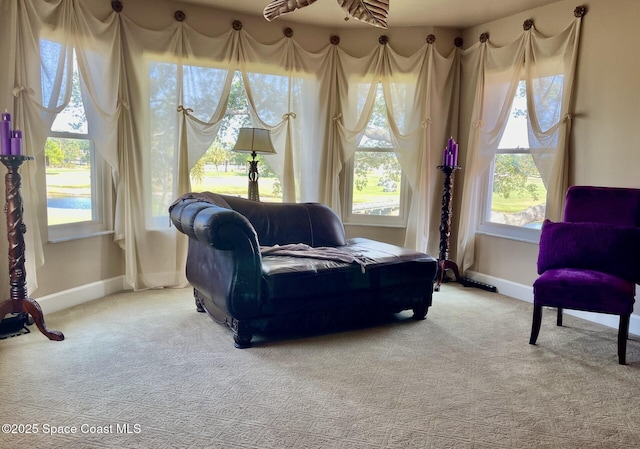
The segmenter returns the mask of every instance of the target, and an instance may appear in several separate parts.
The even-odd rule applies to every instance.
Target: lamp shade
[[[233,149],[234,152],[258,153],[267,154],[275,154],[276,152],[273,146],[270,135],[270,131],[266,129],[254,128],[240,128],[236,144]]]

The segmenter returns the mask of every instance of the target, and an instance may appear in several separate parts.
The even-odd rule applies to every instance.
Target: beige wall
[[[637,145],[640,131],[640,90],[637,86],[637,77],[640,72],[640,58],[635,54],[640,40],[640,31],[637,27],[637,21],[640,16],[640,3],[636,0],[592,0],[581,3],[588,8],[583,20],[577,74],[574,94],[575,104],[570,145],[570,184],[639,187],[640,150]],[[480,273],[530,286],[536,277],[537,245],[484,235],[480,235],[476,245],[476,262],[472,269]],[[527,19],[532,18],[537,29],[544,34],[556,34],[567,26],[573,17],[573,11],[580,3],[573,1],[563,1],[469,29],[464,31],[465,48],[475,42],[481,33],[489,32],[491,42],[500,46],[512,41],[522,30],[522,24]]]
[[[121,249],[113,242],[113,235],[94,237],[74,240],[62,243],[48,243],[44,244],[45,264],[37,270],[39,287],[31,296],[36,298],[119,276],[124,273]]]

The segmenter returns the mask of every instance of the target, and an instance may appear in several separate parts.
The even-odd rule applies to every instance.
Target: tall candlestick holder
[[[15,314],[19,317],[23,317],[25,321],[29,321],[28,316],[32,318],[40,332],[51,340],[60,341],[64,339],[64,335],[60,332],[47,329],[44,320],[42,309],[36,301],[28,297],[26,285],[25,254],[24,234],[27,230],[23,222],[23,206],[21,192],[21,177],[19,169],[23,162],[35,159],[31,156],[18,156],[0,155],[0,161],[8,168],[5,177],[5,189],[6,198],[5,211],[7,219],[7,236],[9,244],[8,254],[9,260],[10,298],[0,303],[0,320],[9,314]]]
[[[436,167],[443,172],[445,176],[442,197],[442,203],[440,231],[440,237],[438,267],[434,291],[439,291],[442,283],[452,280],[446,274],[448,270],[452,272],[456,281],[466,287],[475,287],[494,292],[498,289],[494,286],[465,278],[460,276],[459,269],[456,263],[449,259],[452,211],[452,203],[455,171],[462,169],[462,167],[457,165],[441,165]]]

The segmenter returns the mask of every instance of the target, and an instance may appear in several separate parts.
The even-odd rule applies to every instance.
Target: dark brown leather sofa
[[[178,230],[189,236],[186,276],[193,287],[197,310],[207,312],[215,321],[224,323],[233,330],[235,347],[249,347],[254,333],[281,330],[321,328],[341,320],[412,309],[414,319],[424,319],[432,302],[433,285],[438,262],[429,255],[393,245],[362,238],[346,239],[342,222],[330,208],[318,203],[266,203],[206,192],[185,194],[175,201],[169,209],[171,220]],[[276,254],[262,254],[266,250]]]

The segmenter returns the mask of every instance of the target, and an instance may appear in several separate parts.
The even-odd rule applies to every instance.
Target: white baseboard
[[[533,286],[521,284],[468,270],[465,273],[465,277],[487,284],[494,285],[500,294],[531,303],[533,303]],[[619,317],[615,315],[602,314],[565,309],[564,313],[613,328],[618,330],[619,321]],[[635,314],[631,314],[629,333],[635,335],[640,336],[640,316]],[[638,290],[638,285],[635,289]]]
[[[124,281],[124,275],[77,287],[41,297],[35,298],[46,315],[128,289]],[[495,286],[500,294],[526,302],[533,303],[533,290],[532,286],[519,283],[468,270],[465,273],[465,277],[487,284]],[[585,312],[566,309],[564,313],[617,329],[619,322],[619,318],[613,315]],[[630,334],[640,336],[640,316],[632,313],[630,321]]]
[[[124,276],[120,276],[100,281],[37,298],[33,298],[39,303],[45,315],[49,314],[106,296],[115,293],[119,292],[125,289]]]

